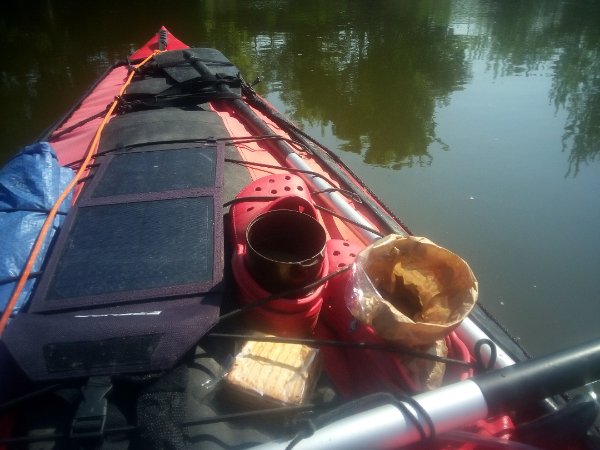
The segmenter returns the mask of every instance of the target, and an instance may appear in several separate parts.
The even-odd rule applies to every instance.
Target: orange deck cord
[[[24,287],[28,279],[46,236],[54,220],[60,206],[71,191],[76,185],[88,168],[89,162],[97,150],[101,134],[117,106],[119,99],[132,80],[136,70],[131,70],[124,84],[121,88],[118,95],[109,108],[97,130],[89,146],[85,157],[80,167],[72,180],[59,196],[50,211],[41,229],[16,286],[0,319],[0,336],[1,336],[7,324],[11,314]],[[157,54],[163,52],[159,50],[155,50],[154,52],[133,68],[138,69],[149,61]]]

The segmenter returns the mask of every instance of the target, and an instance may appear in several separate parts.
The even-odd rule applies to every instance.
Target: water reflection
[[[3,42],[0,75],[0,119],[2,126],[2,143],[0,149],[0,161],[23,145],[32,141],[47,127],[60,117],[79,96],[83,94],[92,81],[116,60],[128,52],[127,39],[122,36],[129,33],[126,27],[110,30],[110,44],[103,38],[111,21],[109,12],[93,11],[86,3],[66,2],[53,2],[49,0],[44,2],[11,2],[3,7],[3,13],[0,17],[0,32]],[[90,12],[97,20],[90,23],[89,18]]]
[[[566,108],[568,116],[563,137],[563,149],[570,151],[569,164],[569,172],[576,176],[580,166],[596,159],[600,152],[600,76],[600,2],[573,2],[565,5],[561,22],[555,29],[555,42],[562,42],[564,51],[560,52],[556,62],[554,82],[550,95],[556,106]]]
[[[313,2],[287,2],[286,7],[269,9],[271,15],[264,21],[245,20],[237,26],[253,37],[254,63],[250,70],[259,70],[271,90],[277,91],[294,119],[323,127],[331,124],[337,138],[345,141],[344,150],[361,153],[368,164],[398,167],[416,164],[431,164],[428,145],[436,140],[434,114],[436,105],[446,101],[449,94],[464,83],[468,75],[464,45],[450,33],[448,25],[451,14],[451,3],[438,1],[404,2],[353,2],[339,1]],[[256,11],[240,1],[235,10],[246,17]],[[230,7],[239,2],[229,1]]]
[[[2,153],[11,152],[32,139],[65,110],[98,74],[124,53],[132,50],[163,22],[191,44],[218,47],[231,57],[250,78],[261,74],[266,81],[261,89],[279,94],[293,119],[318,126],[329,126],[344,144],[340,150],[359,153],[367,164],[398,168],[431,164],[430,144],[437,142],[445,148],[436,133],[435,107],[446,104],[453,92],[463,87],[471,78],[470,61],[484,59],[497,77],[545,71],[554,78],[548,99],[558,108],[567,110],[562,149],[570,155],[566,174],[576,176],[580,166],[598,158],[600,131],[600,37],[600,3],[593,1],[515,1],[429,0],[394,2],[379,1],[357,2],[342,0],[318,1],[232,0],[178,1],[166,11],[161,1],[58,2],[47,0],[43,2],[15,2],[0,18],[0,27],[5,45],[0,78],[0,118],[2,122]]]
[[[366,163],[397,168],[432,163],[428,148],[435,140],[445,147],[435,133],[435,107],[447,102],[450,94],[470,80],[470,61],[483,58],[495,76],[530,75],[537,72],[551,73],[554,85],[548,95],[557,108],[569,111],[563,139],[563,149],[570,153],[567,174],[575,176],[581,164],[594,160],[599,152],[600,116],[598,35],[600,12],[598,2],[497,1],[479,2],[472,1],[364,2],[331,1],[287,2],[264,1],[251,3],[230,0],[226,2],[206,1],[203,15],[208,42],[220,42],[242,58],[242,67],[249,73],[262,74],[267,82],[267,90],[278,92],[293,119],[319,126],[331,125],[337,138],[345,142],[340,149],[361,154]],[[218,26],[225,16],[238,33],[223,35]]]
[[[549,72],[554,80],[549,95],[550,100],[558,109],[565,108],[568,114],[563,136],[563,150],[570,153],[567,174],[574,176],[578,173],[580,166],[596,159],[600,150],[600,46],[600,3],[593,1],[579,1],[555,2],[529,0],[525,2],[491,1],[478,5],[473,2],[461,2],[462,19],[477,21],[477,34],[470,39],[469,51],[472,58],[488,60],[488,69],[493,71],[496,76],[519,75],[526,76],[537,71]]]

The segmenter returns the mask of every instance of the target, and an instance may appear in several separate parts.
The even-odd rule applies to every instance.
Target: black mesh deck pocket
[[[62,379],[94,375],[107,375],[166,370],[174,366],[181,357],[195,345],[203,334],[207,332],[219,316],[220,292],[210,292],[201,296],[104,308],[55,313],[51,315],[39,314],[19,314],[3,336],[9,350],[31,380]]]

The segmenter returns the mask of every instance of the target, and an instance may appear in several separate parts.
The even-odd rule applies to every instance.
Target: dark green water
[[[109,65],[147,40],[163,24],[189,45],[218,47],[242,69],[247,79],[264,78],[258,87],[271,102],[339,154],[413,230],[455,251],[469,261],[480,282],[480,300],[536,355],[600,336],[600,14],[600,2],[580,0],[560,1],[419,0],[415,1],[281,1],[255,0],[84,2],[48,0],[44,2],[14,2],[3,10],[0,23],[3,50],[0,66],[0,161],[34,139],[73,103],[85,89]]]

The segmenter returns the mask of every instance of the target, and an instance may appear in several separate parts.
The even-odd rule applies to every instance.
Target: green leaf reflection
[[[236,15],[244,16],[235,25],[238,35],[252,36],[253,61],[234,59],[243,69],[264,76],[271,92],[276,92],[290,109],[286,112],[298,121],[322,127],[331,125],[336,136],[344,141],[343,150],[362,153],[366,163],[398,168],[407,165],[431,163],[428,146],[436,140],[434,115],[436,105],[446,102],[450,93],[464,84],[468,74],[464,45],[452,35],[448,26],[452,4],[447,1],[391,2],[306,1],[302,2],[259,2],[265,9],[230,0],[227,15],[230,21],[236,21]],[[204,28],[208,31],[211,23],[221,23],[223,2],[209,2]],[[216,30],[206,40],[219,42],[235,39],[232,35]],[[244,45],[228,43],[229,50],[241,50]]]
[[[357,153],[369,164],[398,168],[432,163],[432,143],[447,149],[436,133],[435,108],[448,103],[452,93],[470,81],[472,59],[484,59],[495,76],[527,75],[542,70],[554,77],[549,100],[567,115],[562,147],[569,156],[568,175],[576,176],[581,166],[596,159],[600,150],[600,2],[593,0],[414,0],[399,1],[309,0],[180,0],[168,8],[159,0],[105,0],[94,2],[28,0],[8,3],[0,17],[0,30],[4,44],[4,56],[0,73],[0,114],[3,157],[32,140],[65,111],[107,66],[144,42],[162,23],[191,45],[217,47],[235,61],[249,79],[261,75],[267,82],[259,86],[263,93],[279,96],[288,107],[287,113],[298,122],[324,128],[329,127],[343,143],[340,150]],[[459,19],[470,26],[468,35],[453,32]]]
[[[555,1],[534,0],[522,1],[491,1],[472,8],[481,30],[478,37],[471,40],[469,51],[476,57],[487,57],[489,69],[497,76],[527,74],[542,69],[551,73],[553,79],[549,97],[557,109],[565,108],[567,114],[562,143],[564,152],[569,152],[569,164],[567,175],[576,176],[581,166],[596,159],[600,151],[600,2],[591,0]]]

